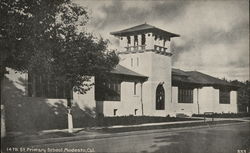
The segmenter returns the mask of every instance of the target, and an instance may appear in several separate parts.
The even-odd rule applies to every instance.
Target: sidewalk
[[[214,126],[223,126],[231,124],[240,124],[244,122],[250,122],[250,118],[248,119],[236,118],[215,118],[214,122],[210,121],[204,123],[204,120],[184,121],[173,122],[151,123],[136,125],[124,125],[105,127],[80,128],[75,128],[73,133],[68,133],[66,129],[61,129],[47,130],[41,131],[35,134],[26,135],[22,134],[16,135],[12,135],[12,137],[6,137],[4,141],[11,142],[12,145],[21,146],[28,146],[33,145],[55,143],[59,143],[71,141],[87,140],[94,139],[99,139],[103,138],[116,137],[130,135],[136,135],[150,133],[167,132],[186,129],[200,128],[204,128]]]

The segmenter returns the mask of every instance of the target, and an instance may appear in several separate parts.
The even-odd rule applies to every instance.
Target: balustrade
[[[125,47],[126,49],[126,51],[145,51],[146,47],[146,45],[139,45],[135,46],[129,46]]]

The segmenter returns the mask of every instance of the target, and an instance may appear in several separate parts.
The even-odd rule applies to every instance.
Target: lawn
[[[122,125],[134,125],[147,123],[151,123],[168,122],[185,121],[197,120],[198,119],[189,118],[171,117],[170,116],[162,117],[144,116],[121,116],[119,117],[101,117],[97,118],[97,125],[100,126],[105,126]]]

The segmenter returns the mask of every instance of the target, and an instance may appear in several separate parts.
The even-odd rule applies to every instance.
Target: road
[[[50,144],[35,146],[32,147],[37,148],[45,148],[48,152],[48,148],[53,149],[68,149],[72,148],[77,149],[85,149],[89,148],[88,152],[89,151],[102,152],[128,152],[151,153],[216,153],[238,153],[243,150],[243,153],[250,153],[250,122],[239,124],[204,128],[194,129],[188,129],[171,132],[155,133],[151,133],[140,135],[133,135],[101,139],[88,140],[67,142],[67,143]],[[60,152],[60,150],[49,150],[51,151]]]

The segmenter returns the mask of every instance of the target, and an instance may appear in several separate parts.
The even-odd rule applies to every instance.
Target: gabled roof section
[[[170,37],[179,37],[180,35],[166,31],[156,27],[148,24],[146,23],[139,25],[126,29],[114,32],[109,33],[112,35],[119,36],[125,36],[130,35],[134,33],[146,32],[150,32],[159,33],[164,35],[168,35]]]
[[[118,64],[110,73],[114,74],[123,75],[131,76],[135,77],[139,77],[145,79],[149,77],[142,75],[127,68],[125,68],[125,67]]]

